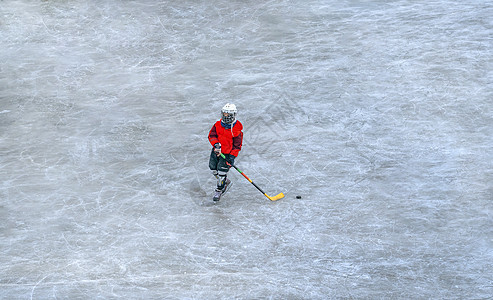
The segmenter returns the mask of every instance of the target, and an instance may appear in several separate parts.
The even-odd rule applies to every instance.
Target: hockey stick
[[[228,166],[233,167],[251,183],[263,194],[269,199],[269,200],[274,201],[278,200],[284,197],[284,195],[282,192],[277,195],[272,197],[268,195],[258,186],[248,177],[238,168],[234,165],[230,164],[226,159],[226,158],[222,152],[220,155],[223,159],[225,159]]]

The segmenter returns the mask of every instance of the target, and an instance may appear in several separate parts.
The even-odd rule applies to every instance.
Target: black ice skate
[[[223,194],[225,194],[229,189],[231,185],[231,181],[228,179],[227,178],[224,184],[224,186],[222,189],[218,188],[215,189],[215,192],[213,197],[213,201],[219,201]]]
[[[217,201],[216,202],[220,200],[222,194],[222,190],[218,189],[216,189],[213,197],[213,201]]]

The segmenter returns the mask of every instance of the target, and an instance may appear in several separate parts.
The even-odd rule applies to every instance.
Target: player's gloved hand
[[[221,145],[220,143],[216,143],[214,146],[214,151],[217,156],[220,156],[221,152]]]

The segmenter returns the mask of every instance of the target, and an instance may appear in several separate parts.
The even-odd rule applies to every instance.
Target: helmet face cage
[[[221,113],[221,118],[222,122],[227,123],[225,124],[230,124],[234,123],[236,119],[237,111],[236,107],[234,104],[230,104],[228,103],[222,108]]]
[[[221,113],[221,118],[222,122],[227,123],[225,124],[230,124],[234,122],[236,118],[236,111],[226,110],[222,110]]]

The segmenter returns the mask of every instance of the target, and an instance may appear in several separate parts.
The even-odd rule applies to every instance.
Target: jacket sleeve
[[[214,124],[211,129],[208,136],[209,141],[213,147],[216,143],[219,143],[218,135],[216,129],[216,124]]]
[[[233,145],[232,150],[230,153],[230,154],[235,156],[236,158],[241,150],[243,138],[243,132],[241,132],[235,137],[233,137]]]

